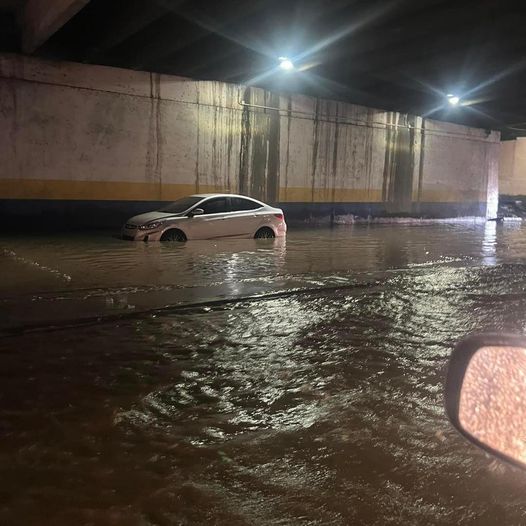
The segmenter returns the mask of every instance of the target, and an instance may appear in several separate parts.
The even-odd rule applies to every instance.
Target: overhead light
[[[458,105],[460,101],[460,97],[457,96],[453,94],[448,94],[447,97],[449,104],[452,104],[450,105],[454,106]]]
[[[292,61],[286,57],[279,57],[279,67],[285,71],[289,71],[294,69],[294,65]]]

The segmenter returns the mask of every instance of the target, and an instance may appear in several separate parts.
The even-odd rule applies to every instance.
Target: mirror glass
[[[466,432],[490,448],[520,462],[526,463],[526,348],[517,347],[486,346],[479,349],[473,356],[466,370],[461,389],[458,416],[460,424]]]

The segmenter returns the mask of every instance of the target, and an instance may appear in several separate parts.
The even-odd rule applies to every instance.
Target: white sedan
[[[245,196],[228,194],[198,194],[182,198],[159,210],[134,216],[127,221],[122,230],[122,239],[138,241],[181,241],[201,239],[232,238],[271,238],[285,236],[287,228],[282,210]]]

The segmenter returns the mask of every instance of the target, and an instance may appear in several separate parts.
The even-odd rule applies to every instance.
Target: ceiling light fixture
[[[283,57],[279,57],[279,66],[282,70],[289,71],[293,70],[294,69],[294,65],[292,61],[286,57],[281,56]]]
[[[458,105],[460,101],[460,97],[457,96],[453,94],[448,94],[447,97],[448,101],[450,105],[454,106]]]

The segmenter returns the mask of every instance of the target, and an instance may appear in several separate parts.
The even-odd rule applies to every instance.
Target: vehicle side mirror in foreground
[[[446,408],[448,416],[455,428],[468,440],[499,458],[526,469],[526,337],[489,334],[470,337],[460,343],[453,352],[449,365],[446,383]]]
[[[194,209],[188,213],[188,217],[193,217],[198,215],[202,215],[204,214],[204,210],[201,208],[196,208]]]

